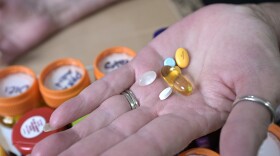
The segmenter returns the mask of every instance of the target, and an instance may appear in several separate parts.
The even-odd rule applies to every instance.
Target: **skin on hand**
[[[153,156],[174,155],[184,148],[193,140],[223,127],[220,143],[220,151],[222,155],[234,156],[239,155],[256,155],[257,150],[265,136],[270,119],[270,114],[263,106],[248,102],[241,102],[232,109],[232,104],[235,99],[246,95],[253,95],[264,98],[273,103],[275,107],[279,98],[280,83],[279,85],[280,73],[279,48],[276,34],[270,25],[256,15],[252,9],[243,6],[225,5],[212,5],[199,10],[170,27],[139,52],[136,58],[125,66],[107,75],[102,79],[95,82],[87,88],[78,96],[66,102],[55,110],[51,118],[50,123],[52,127],[59,128],[86,114],[90,115],[80,123],[70,129],[51,136],[43,140],[34,147],[32,155],[131,155],[149,155]],[[190,53],[191,62],[188,68],[181,71],[191,76],[197,89],[189,96],[185,96],[175,93],[167,99],[162,101],[158,97],[159,93],[168,85],[159,77],[152,85],[141,87],[135,81],[145,72],[151,70],[159,72],[165,58],[174,56],[174,51],[180,47],[186,47]],[[132,111],[127,101],[120,93],[128,88],[132,89],[141,106]]]

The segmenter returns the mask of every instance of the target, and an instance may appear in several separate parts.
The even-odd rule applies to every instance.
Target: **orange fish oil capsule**
[[[193,86],[191,82],[186,77],[182,75],[181,70],[178,66],[173,67],[169,66],[163,66],[161,70],[161,74],[163,78],[167,83],[170,87],[172,87],[178,92],[184,95],[190,95],[193,91]]]

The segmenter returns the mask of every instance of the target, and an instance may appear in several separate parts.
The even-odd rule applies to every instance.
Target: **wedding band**
[[[234,101],[233,106],[233,107],[237,104],[242,101],[249,101],[259,104],[263,106],[270,112],[271,118],[271,123],[273,123],[275,119],[275,111],[272,104],[268,101],[264,99],[254,96],[246,96],[239,98]]]
[[[135,95],[134,94],[131,90],[127,90],[123,92],[122,91],[122,95],[124,95],[127,100],[128,101],[130,105],[132,110],[137,108],[138,106],[139,108],[139,104],[137,100]]]

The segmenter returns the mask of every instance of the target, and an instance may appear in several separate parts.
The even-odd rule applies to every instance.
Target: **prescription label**
[[[70,88],[78,83],[79,81],[82,77],[84,73],[83,72],[79,67],[72,65],[65,65],[67,66],[62,66],[50,72],[46,77],[44,83],[47,88],[54,90],[64,90]]]
[[[105,57],[105,58],[100,61],[99,65],[98,65],[100,70],[105,74],[106,74],[126,64],[133,59],[132,58],[132,57],[124,53],[115,53],[110,55],[109,55]]]
[[[30,139],[34,138],[38,136],[42,133],[43,133],[43,128],[46,123],[46,120],[41,116],[34,116],[29,118],[22,124],[22,125],[20,129],[20,134],[25,138]]]
[[[0,97],[12,97],[17,96],[23,93],[29,89],[32,85],[34,82],[34,81],[33,77],[25,73],[14,73],[0,79]]]

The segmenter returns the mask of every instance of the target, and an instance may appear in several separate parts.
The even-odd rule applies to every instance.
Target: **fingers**
[[[49,154],[47,155],[58,155],[60,152],[65,150],[80,140],[89,135],[109,124],[116,118],[122,114],[130,110],[130,106],[123,95],[118,95],[110,98],[105,101],[104,102],[99,108],[89,115],[83,120],[72,128],[68,130],[58,133],[47,138],[43,141],[39,143],[34,147],[33,154],[36,155],[43,155],[47,153]]]
[[[157,116],[151,112],[148,108],[147,108],[140,107],[132,111],[126,113],[121,116],[109,125],[100,130],[93,133],[92,134],[73,145],[61,154],[62,155],[87,155],[87,153],[91,153],[91,155],[99,155],[104,151],[118,143],[130,135],[134,133],[143,126],[152,120]],[[84,149],[82,150],[79,149]]]
[[[98,107],[104,100],[114,95],[118,95],[123,91],[131,86],[134,82],[134,71],[128,64],[109,74],[103,78],[94,82],[90,86],[85,89],[77,96],[67,101],[55,110],[50,119],[50,125],[54,128],[60,128],[85,115],[88,114]]]
[[[265,138],[267,134],[267,128],[271,120],[270,112],[263,106],[256,103],[247,101],[244,101],[237,104],[231,112],[223,129],[222,129],[220,141],[220,151],[221,155],[229,156],[244,155],[248,156],[251,155],[257,155],[257,152],[261,144]]]
[[[78,124],[73,127],[73,129],[77,132],[79,132],[80,137],[83,138],[96,131],[108,125],[114,120],[123,114],[131,110],[131,106],[123,95],[117,95],[107,100],[99,107]]]
[[[128,136],[136,132],[141,127],[149,122],[156,117],[156,116],[147,109],[142,110],[142,107],[126,113],[121,116],[108,126],[104,125],[101,127],[105,127],[97,131],[96,131],[84,138],[77,138],[77,132],[81,132],[81,129],[75,129],[75,133],[73,130],[69,130],[72,134],[65,132],[65,134],[61,133],[56,134],[48,138],[41,143],[38,144],[34,149],[32,154],[37,155],[40,153],[48,153],[48,155],[59,155],[57,154],[66,155],[88,155],[89,152],[92,155],[98,155],[105,150],[116,144],[121,141]],[[60,147],[56,146],[56,142],[63,142],[64,145],[60,145]],[[51,148],[52,152],[51,154],[48,152]],[[96,126],[92,124],[86,126]],[[129,105],[127,102],[125,104]],[[89,119],[89,117],[85,119]]]
[[[124,156],[129,155],[135,155],[135,153],[140,153],[146,156],[152,155],[150,156],[174,155],[178,153],[177,152],[181,150],[190,143],[190,141],[201,135],[201,130],[196,122],[192,122],[191,120],[186,120],[180,117],[170,114],[168,114],[157,118],[152,121],[139,130],[137,132],[118,144],[114,146],[104,153],[102,153],[103,156],[112,155],[120,155]]]
[[[79,135],[72,129],[68,129],[70,130],[63,131],[52,135],[48,137],[42,141],[38,143],[33,147],[31,155],[50,156],[58,155],[60,152],[60,151],[64,150],[80,139]]]

